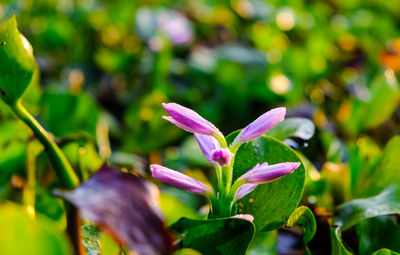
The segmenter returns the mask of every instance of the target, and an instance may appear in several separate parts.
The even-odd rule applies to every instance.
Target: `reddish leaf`
[[[129,248],[135,251],[139,254],[170,254],[172,249],[172,239],[164,224],[159,206],[159,193],[157,187],[142,178],[116,170],[104,164],[88,181],[82,184],[73,191],[55,191],[56,195],[63,197],[78,207],[83,217],[101,226],[115,237],[119,241],[126,244]]]

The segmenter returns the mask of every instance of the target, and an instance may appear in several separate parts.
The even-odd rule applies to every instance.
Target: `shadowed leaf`
[[[171,226],[172,229],[177,232],[182,239],[183,248],[192,248],[204,254],[225,255],[223,254],[236,255],[245,254],[248,246],[254,235],[254,225],[250,222],[246,220],[234,218],[205,220],[195,220],[186,218],[182,218],[176,223]]]

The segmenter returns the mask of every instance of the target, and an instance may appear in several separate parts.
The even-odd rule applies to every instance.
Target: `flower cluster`
[[[164,116],[163,118],[183,129],[194,134],[201,150],[209,162],[215,167],[218,180],[218,188],[217,192],[199,181],[174,170],[158,165],[153,164],[150,168],[153,177],[173,186],[186,191],[207,196],[211,200],[213,213],[228,216],[231,212],[232,203],[242,198],[251,192],[260,184],[271,182],[291,173],[300,166],[300,162],[289,162],[270,165],[266,162],[256,165],[250,170],[245,173],[232,184],[232,171],[235,154],[238,149],[242,144],[250,141],[262,135],[270,130],[283,119],[287,110],[283,107],[273,109],[265,113],[251,123],[241,131],[230,145],[228,146],[224,136],[212,123],[208,121],[192,110],[175,103],[164,103],[163,106],[170,116]],[[224,202],[227,209],[224,214],[222,209]],[[215,201],[221,201],[217,204]]]

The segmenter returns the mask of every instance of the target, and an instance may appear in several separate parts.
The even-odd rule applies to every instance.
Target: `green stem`
[[[25,188],[23,192],[23,195],[24,203],[27,209],[28,215],[33,218],[35,218],[35,197],[36,175],[36,152],[34,148],[34,145],[32,141],[29,141],[27,147],[27,160],[26,164],[27,174],[27,183]]]
[[[30,127],[36,136],[44,146],[56,172],[61,186],[66,189],[73,189],[79,185],[79,180],[71,166],[64,155],[61,150],[46,131],[28,111],[22,105],[19,99],[12,107],[12,108],[16,115]]]

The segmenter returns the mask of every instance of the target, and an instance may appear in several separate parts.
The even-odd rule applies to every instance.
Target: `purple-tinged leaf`
[[[82,184],[73,191],[64,191],[56,190],[55,194],[66,199],[79,208],[82,217],[102,227],[108,232],[112,234],[116,240],[125,244],[132,250],[140,254],[155,254],[159,255],[170,254],[172,249],[172,237],[165,227],[159,206],[159,193],[156,186],[139,177],[116,170],[104,164],[88,181]]]

